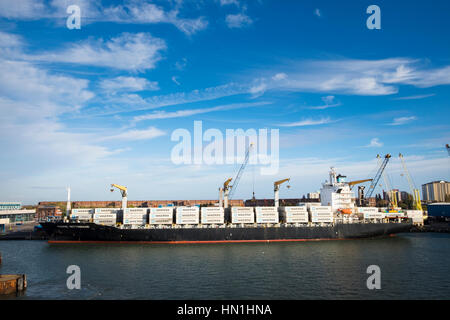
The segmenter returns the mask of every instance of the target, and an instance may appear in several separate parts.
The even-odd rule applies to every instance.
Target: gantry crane
[[[274,182],[274,204],[276,208],[279,207],[279,193],[280,185],[288,181],[290,181],[290,178],[286,178],[288,179],[284,179],[277,181]],[[289,185],[288,188],[290,187]]]
[[[372,180],[372,182],[368,189],[367,196],[366,198],[369,199],[372,195],[389,161],[391,157],[391,155],[390,154],[386,154],[383,161],[382,161],[380,165],[380,159],[381,159],[380,155],[377,155],[377,159],[379,159],[378,166],[379,164],[379,167],[375,176]]]
[[[398,207],[398,203],[397,198],[398,200],[398,195],[397,191],[393,190],[390,183],[389,178],[386,174],[385,170],[383,170],[382,174],[385,184],[387,191],[386,191],[388,196],[389,202],[389,210],[393,212]],[[379,165],[381,165],[381,158],[378,154],[377,156]]]
[[[410,189],[412,193],[416,210],[424,211],[421,205],[421,202],[419,190],[415,187],[415,183],[411,177],[409,172],[406,166],[403,155],[400,152],[399,157],[400,159],[406,176],[409,184]]]
[[[231,199],[235,192],[242,175],[245,168],[249,160],[249,158],[250,152],[253,146],[253,143],[251,143],[248,148],[246,153],[244,161],[241,166],[234,180],[234,183],[230,186],[228,187],[232,190],[229,191],[229,199]]]
[[[229,208],[228,207],[228,202],[229,192],[230,188],[229,185],[232,180],[232,178],[229,178],[224,182],[223,187],[219,188],[219,207]]]
[[[126,209],[127,207],[127,187],[115,184],[111,184],[111,188],[110,191],[112,192],[114,191],[114,187],[120,190],[122,197],[122,209]]]

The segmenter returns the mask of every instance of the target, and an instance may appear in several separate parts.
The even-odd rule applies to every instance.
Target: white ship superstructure
[[[346,177],[341,175],[337,175],[335,169],[332,167],[329,174],[330,177],[328,182],[323,183],[320,192],[321,206],[331,206],[333,212],[340,210],[350,211],[346,213],[349,213],[354,209],[355,205],[353,201],[354,194],[349,185],[345,180]]]

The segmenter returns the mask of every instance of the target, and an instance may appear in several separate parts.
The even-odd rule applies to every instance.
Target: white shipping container
[[[145,225],[146,223],[146,221],[141,219],[124,219],[123,222],[123,224],[130,225]]]
[[[94,209],[92,208],[79,208],[75,209],[71,209],[71,213],[74,214],[92,214],[94,213]]]
[[[172,224],[173,222],[173,208],[167,207],[163,207],[165,208],[150,208],[149,221],[150,224]]]
[[[122,210],[118,208],[95,208],[95,212],[96,214],[99,213],[109,213],[113,214],[111,213],[117,214]]]
[[[287,223],[308,223],[309,221],[308,213],[307,208],[306,206],[290,206],[288,207],[280,207],[280,211],[283,217],[283,220]]]
[[[93,216],[94,219],[112,219],[116,220],[117,219],[117,215],[114,213],[95,213]]]
[[[148,212],[148,208],[127,208],[124,210],[124,214],[147,214]]]
[[[257,207],[255,208],[256,214],[256,222],[259,223],[278,223],[279,221],[279,216],[278,211],[276,207]]]
[[[314,206],[310,208],[311,212],[311,221],[314,223],[331,223],[335,220],[334,219],[331,206]]]
[[[92,221],[96,224],[103,225],[114,226],[116,224],[116,220],[108,219],[95,219]]]
[[[201,223],[204,224],[223,224],[224,222],[224,208],[222,207],[205,207],[201,208]]]
[[[366,219],[382,219],[386,216],[385,215],[382,211],[381,213],[377,207],[358,207],[357,210],[358,213],[363,214],[365,220]]]
[[[73,220],[84,220],[82,221],[91,220],[92,218],[92,214],[86,213],[82,213],[76,214],[72,213],[71,215],[70,213],[70,219]]]
[[[254,223],[255,221],[254,211],[252,207],[232,207],[231,210],[231,222],[234,223]]]
[[[177,207],[176,212],[176,223],[179,224],[198,224],[199,222],[199,207],[195,206],[191,207]]]
[[[156,225],[161,224],[165,224],[165,225],[169,224],[173,224],[173,218],[158,218],[154,218],[150,220],[149,224]]]
[[[407,217],[412,219],[413,223],[418,223],[422,224],[424,221],[423,211],[419,210],[407,210]]]

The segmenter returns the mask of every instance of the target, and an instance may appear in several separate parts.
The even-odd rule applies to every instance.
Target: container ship
[[[412,219],[399,210],[394,214],[375,207],[356,207],[353,199],[352,183],[345,182],[345,176],[337,175],[332,167],[329,181],[324,183],[320,191],[320,202],[300,204],[296,206],[278,206],[278,185],[275,183],[275,207],[227,207],[227,198],[224,206],[222,199],[217,207],[184,206],[176,207],[141,208],[126,208],[126,188],[115,184],[122,192],[122,209],[112,208],[91,208],[72,209],[68,220],[40,223],[48,235],[50,243],[71,242],[137,242],[160,243],[210,243],[233,242],[268,242],[330,240],[366,238],[385,236],[411,231]]]

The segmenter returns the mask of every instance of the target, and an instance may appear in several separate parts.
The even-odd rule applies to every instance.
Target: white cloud
[[[278,73],[271,78],[276,81],[283,80],[287,78],[287,74],[285,73]]]
[[[0,3],[0,16],[10,19],[15,19],[19,18],[24,19],[38,19],[42,18],[45,8],[43,1],[39,0],[22,0],[6,1],[2,0]]]
[[[113,93],[121,91],[136,91],[151,90],[149,91],[159,90],[158,83],[159,82],[149,81],[145,78],[120,76],[115,78],[102,80],[99,85],[102,89],[107,91]]]
[[[399,97],[392,99],[395,100],[413,100],[422,99],[434,96],[436,95],[433,93],[431,94],[417,95],[411,96]]]
[[[252,24],[253,20],[247,15],[243,13],[239,13],[237,14],[231,14],[227,15],[225,20],[228,27],[231,28],[241,28]]]
[[[408,117],[403,117],[395,118],[392,123],[391,123],[388,125],[396,126],[405,124],[418,119],[414,116],[410,116]]]
[[[56,53],[50,52],[34,56],[29,56],[29,59],[41,61],[69,63],[113,68],[117,69],[133,71],[142,71],[154,68],[156,64],[161,58],[160,52],[166,48],[165,40],[153,37],[147,33],[139,33],[135,34],[123,33],[118,36],[107,41],[101,39],[84,41],[73,44],[68,48]]]
[[[319,17],[321,17],[321,13],[319,9],[317,8],[314,10],[314,14]]]
[[[220,5],[222,6],[234,4],[234,5],[239,6],[239,1],[237,0],[220,0]]]
[[[383,143],[378,139],[380,138],[372,138],[370,142],[366,147],[370,148],[373,147],[382,147],[383,145]]]
[[[285,127],[296,127],[311,126],[327,124],[333,122],[330,118],[322,118],[318,120],[309,119],[305,119],[297,122],[290,123],[280,124],[280,126]]]
[[[222,105],[214,107],[208,108],[193,109],[181,110],[172,112],[158,111],[151,113],[139,116],[134,117],[133,121],[138,122],[138,121],[149,120],[164,119],[173,118],[186,117],[194,115],[208,113],[212,112],[229,110],[243,108],[251,107],[260,106],[268,104],[267,102],[258,102],[256,103],[244,103],[238,104]]]
[[[167,133],[155,127],[148,127],[147,129],[141,130],[129,130],[116,135],[108,136],[98,139],[98,141],[105,141],[110,140],[117,141],[115,140],[124,141],[133,141],[146,140],[153,139],[158,137],[163,136]]]
[[[172,76],[171,79],[173,82],[179,86],[182,84],[178,81],[178,77],[176,76]]]

